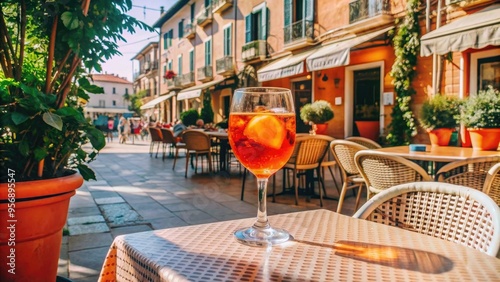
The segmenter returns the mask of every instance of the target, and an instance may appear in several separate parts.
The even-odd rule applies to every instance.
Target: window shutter
[[[191,51],[189,52],[190,72],[193,72],[194,70],[194,51]]]
[[[232,39],[231,41],[232,33],[232,25],[229,25],[228,27],[224,29],[224,56],[230,56],[231,54],[231,47]]]
[[[168,37],[168,47],[171,47],[172,45],[173,33],[173,29],[170,29]]]
[[[167,65],[164,65],[163,68],[163,74],[164,76],[167,72]],[[163,82],[165,83],[166,82],[166,78],[163,78]]]
[[[312,21],[314,13],[313,14],[314,6],[314,1],[312,0],[303,0],[304,2],[304,16],[303,18],[309,21]]]
[[[292,0],[284,0],[284,26],[287,27],[291,25],[292,21],[292,10],[293,12],[292,5]]]
[[[179,75],[182,74],[182,55],[178,57],[178,73]]]
[[[261,33],[260,31],[261,38],[259,39],[263,40],[266,40],[267,38],[267,7],[264,7],[261,11]]]
[[[252,14],[250,14],[245,17],[245,43],[252,41],[251,33],[252,19]]]
[[[168,49],[168,32],[166,33],[164,33],[163,36],[163,49]]]

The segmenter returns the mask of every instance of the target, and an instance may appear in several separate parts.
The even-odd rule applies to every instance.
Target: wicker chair
[[[413,182],[392,187],[376,195],[367,202],[355,213],[353,217],[402,228],[411,231],[432,236],[464,245],[483,252],[492,256],[496,255],[500,247],[500,209],[494,201],[482,192],[468,187],[445,183],[435,182]]]
[[[194,154],[195,156],[195,173],[197,173],[198,161],[198,156],[206,156],[207,158],[209,168],[209,172],[212,172],[211,145],[211,140],[209,136],[205,133],[201,131],[197,130],[187,130],[182,134],[182,138],[185,144],[186,148],[186,168],[185,175],[186,179],[191,155]],[[202,171],[203,169],[203,163],[202,165]]]
[[[376,142],[370,139],[364,137],[358,136],[353,136],[345,138],[345,140],[357,143],[366,147],[369,149],[377,149],[382,148],[382,146]]]
[[[162,143],[162,138],[163,140],[162,134],[160,129],[155,127],[152,127],[148,128],[150,136],[151,136],[150,148],[149,149],[150,156],[151,158],[154,152],[154,148],[155,144],[157,146],[156,155],[155,157],[157,158],[158,157],[158,153],[160,146]]]
[[[492,157],[480,157],[467,160],[451,162],[445,165],[438,170],[435,177],[437,181],[470,187],[480,190],[482,190],[485,182],[488,171],[491,167],[500,161],[500,156],[496,156]]]
[[[487,174],[485,182],[482,191],[492,198],[500,207],[500,163],[497,163],[490,168]]]
[[[367,198],[370,199],[372,194],[376,194],[393,186],[406,183],[420,181],[433,181],[432,177],[421,167],[417,164],[405,158],[387,153],[373,150],[358,151],[355,156],[355,163],[367,186]]]
[[[298,205],[298,190],[299,186],[298,182],[298,178],[301,174],[301,172],[311,170],[313,174],[316,172],[316,176],[319,183],[320,206],[323,207],[322,194],[322,189],[324,189],[324,183],[321,174],[321,163],[333,138],[325,135],[310,135],[308,136],[299,136],[296,140],[294,155],[290,159],[283,167],[283,183],[285,180],[285,175],[287,170],[291,170],[293,173],[293,186],[295,190],[295,205]],[[314,181],[305,184],[311,184],[314,186]]]
[[[341,171],[343,182],[343,184],[339,198],[339,204],[338,202],[337,212],[341,213],[342,208],[345,195],[348,189],[358,188],[355,209],[359,208],[358,207],[362,188],[364,184],[364,180],[360,174],[358,169],[355,164],[354,159],[355,154],[359,151],[363,150],[367,150],[368,148],[359,144],[350,141],[342,140],[337,139],[332,141],[330,145],[331,150]]]

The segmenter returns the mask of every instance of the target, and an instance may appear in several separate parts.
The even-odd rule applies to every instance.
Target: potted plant
[[[300,117],[306,124],[310,124],[312,127],[312,134],[325,134],[327,126],[327,122],[334,118],[334,113],[330,103],[323,100],[319,100],[312,103],[305,104],[300,110]]]
[[[421,108],[419,121],[421,126],[428,132],[431,144],[437,146],[447,146],[450,141],[452,133],[456,128],[458,124],[459,110],[459,104],[458,99],[453,96],[436,94],[432,96],[424,102]]]
[[[464,99],[461,108],[460,120],[470,134],[472,147],[477,150],[497,150],[500,142],[500,91],[489,86],[486,90],[479,91],[476,95],[471,95]]]
[[[89,99],[88,93],[103,93],[102,89],[91,84],[87,75],[93,70],[100,71],[100,63],[114,55],[119,54],[115,40],[120,39],[122,31],[147,26],[124,14],[132,7],[129,0],[90,0],[74,1],[61,0],[47,1],[21,0],[0,2],[0,64],[2,68],[0,75],[0,108],[1,116],[0,139],[2,154],[1,164],[4,171],[1,175],[0,192],[0,220],[11,228],[1,230],[0,247],[2,270],[0,274],[0,281],[55,281],[62,237],[62,229],[66,221],[70,198],[86,179],[95,179],[95,174],[86,164],[94,159],[105,144],[104,134],[85,119],[80,101]]]
[[[358,130],[360,136],[371,139],[372,140],[378,142],[380,123],[380,108],[377,102],[374,104],[362,104],[356,105],[355,109],[355,113],[354,117],[356,126]]]

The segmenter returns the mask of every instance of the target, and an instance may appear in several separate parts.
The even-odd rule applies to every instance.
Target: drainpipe
[[[237,51],[237,13],[238,1],[236,0],[234,0],[233,9],[234,9],[234,13],[233,22],[234,22],[233,26],[234,26],[232,38],[233,40],[233,44],[234,46],[232,54],[233,54],[233,65],[235,70],[235,74],[238,75],[236,72],[238,71],[237,56],[238,52]],[[238,86],[240,84],[239,80],[238,82]]]

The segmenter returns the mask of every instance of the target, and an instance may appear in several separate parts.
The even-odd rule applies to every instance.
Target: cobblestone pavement
[[[184,177],[185,160],[183,152],[177,162],[175,170],[172,170],[173,159],[169,157],[162,161],[161,148],[157,158],[149,155],[149,141],[137,140],[122,145],[115,140],[105,147],[91,166],[96,171],[97,181],[86,181],[71,200],[66,228],[69,234],[63,237],[58,275],[76,281],[97,281],[103,261],[114,237],[124,234],[197,224],[245,218],[255,217],[257,212],[257,203],[255,178],[251,176],[247,177],[244,201],[240,200],[242,179],[239,167],[230,166],[230,175],[226,172],[214,173],[201,173],[199,168],[197,175],[190,167],[187,178]],[[276,197],[274,204],[268,196],[267,208],[269,215],[321,208],[316,197],[300,196],[298,206],[294,205],[294,193],[285,193]],[[326,192],[329,197],[334,198],[338,196],[332,176],[326,172]],[[352,215],[354,206],[354,197],[349,192],[345,202],[343,213]],[[336,210],[338,202],[334,199],[324,199],[324,209]],[[277,191],[281,191],[281,173],[279,173],[276,182]],[[341,179],[336,172],[336,179]]]

